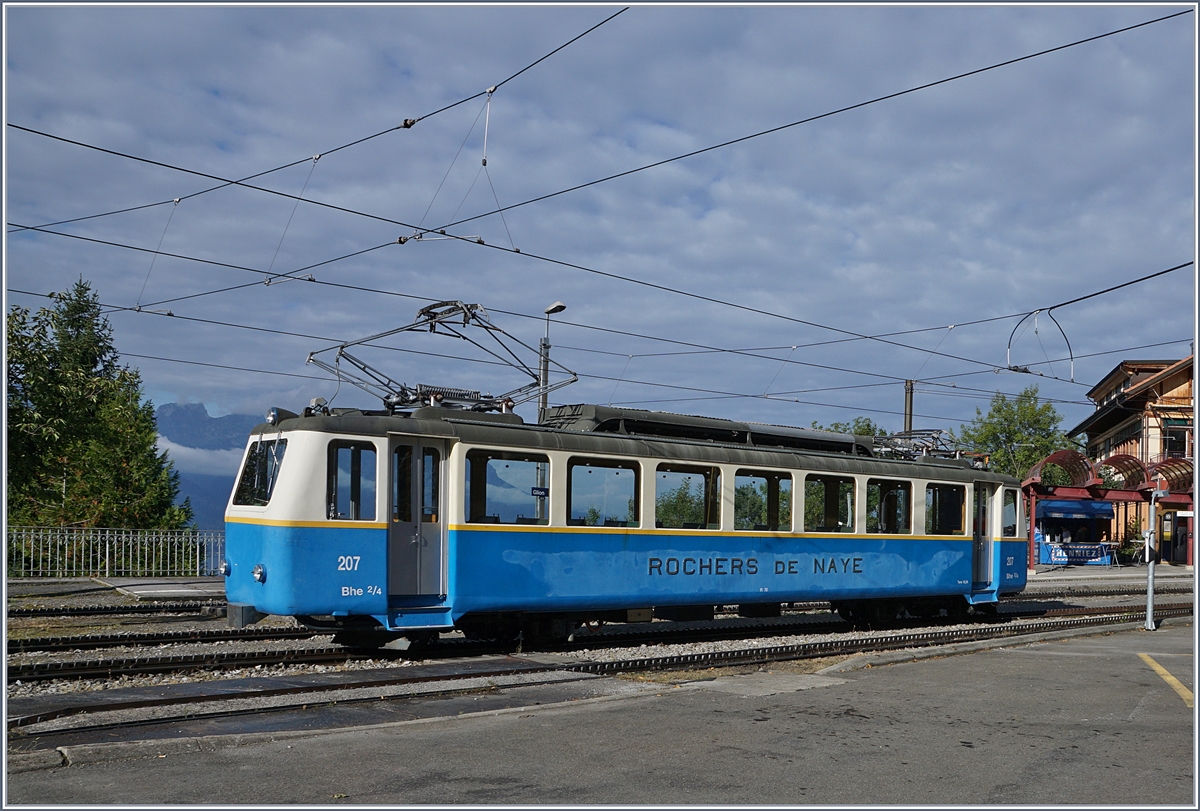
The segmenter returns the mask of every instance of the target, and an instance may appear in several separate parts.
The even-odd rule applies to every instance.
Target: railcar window
[[[792,479],[790,474],[747,470],[737,470],[735,480],[735,529],[754,531],[787,531],[791,530],[792,500]]]
[[[439,512],[439,487],[440,453],[436,448],[423,448],[422,486],[422,521],[428,523],[437,523]]]
[[[1002,520],[1002,537],[1017,537],[1018,513],[1018,500],[1017,502],[1018,491],[1010,489],[1005,489],[1003,497]]]
[[[412,522],[412,456],[413,448],[407,445],[397,446],[393,455],[392,486],[392,522]]]
[[[576,526],[594,526],[623,527],[638,526],[639,466],[633,462],[573,457],[568,462],[568,524]]]
[[[928,484],[926,490],[926,502],[925,533],[931,535],[965,534],[965,487],[960,485],[940,484]]]
[[[544,525],[549,524],[549,462],[547,457],[539,455],[478,449],[467,452],[466,493],[467,521],[473,523],[519,524]]]
[[[252,443],[233,498],[233,504],[241,506],[266,506],[270,500],[284,455],[287,443],[286,439],[280,438],[275,440],[257,441]]]
[[[907,534],[911,532],[911,518],[912,486],[910,482],[893,480],[867,479],[867,504],[866,531],[870,533],[893,534]]]
[[[692,529],[720,529],[720,469],[713,467],[670,465],[658,465],[656,472],[656,527]]]
[[[804,507],[805,511],[805,531],[814,532],[853,532],[855,511],[855,480],[851,478],[810,474],[805,479]]]
[[[328,491],[328,517],[332,520],[354,520],[373,521],[375,517],[376,471],[376,451],[374,445],[368,443],[336,440],[329,444]]]

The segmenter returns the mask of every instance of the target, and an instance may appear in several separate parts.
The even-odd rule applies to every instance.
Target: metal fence
[[[217,576],[224,549],[224,531],[148,530],[59,527],[8,527],[7,574],[9,578],[38,577],[153,576]]]

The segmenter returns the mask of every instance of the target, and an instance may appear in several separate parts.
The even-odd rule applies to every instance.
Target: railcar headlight
[[[255,565],[252,571],[253,579],[258,582],[264,583],[266,579],[266,571],[261,563]]]
[[[222,560],[218,568],[219,575],[227,577],[231,572],[231,566],[227,560],[222,559]]]

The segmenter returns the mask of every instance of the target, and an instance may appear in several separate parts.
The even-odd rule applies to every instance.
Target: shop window
[[[467,521],[473,523],[546,525],[549,521],[549,462],[547,457],[541,455],[476,449],[467,452],[466,491]]]
[[[656,527],[691,529],[720,529],[720,469],[715,467],[671,465],[659,465],[656,472]]]
[[[855,480],[851,478],[811,474],[805,478],[804,506],[805,516],[804,525],[807,532],[854,532],[855,498]]]
[[[568,462],[568,524],[575,526],[638,527],[639,467],[637,463],[605,459],[588,459],[575,457]]]
[[[761,531],[790,531],[792,510],[792,476],[786,473],[738,470],[735,479],[735,493],[734,497],[735,515],[734,528],[738,530]]]
[[[335,440],[329,444],[328,499],[327,516],[332,520],[356,520],[371,521],[375,519],[376,465],[376,451],[373,444],[340,440]]]
[[[893,534],[907,534],[911,532],[911,518],[912,484],[907,481],[868,479],[867,486],[867,502],[866,531],[870,533]]]
[[[925,533],[929,535],[944,535],[965,534],[965,487],[960,485],[940,484],[929,484],[926,489]]]

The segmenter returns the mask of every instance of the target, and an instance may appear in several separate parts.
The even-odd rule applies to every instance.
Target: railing
[[[224,553],[224,531],[144,530],[62,527],[9,527],[7,535],[7,577],[12,578],[35,577],[158,576],[216,576]]]

